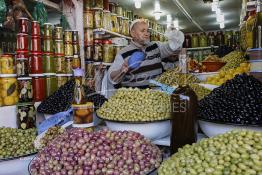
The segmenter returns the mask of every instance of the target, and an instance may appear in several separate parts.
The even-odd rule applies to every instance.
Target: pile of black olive
[[[199,111],[198,115],[200,119],[203,119],[216,122],[230,123],[234,124],[249,125],[262,125],[262,83],[258,80],[253,77],[246,74],[241,75],[237,75],[233,79],[228,81],[221,86],[215,89],[208,95],[206,97],[199,101]]]
[[[88,87],[86,86],[84,86],[84,89],[87,101],[90,101],[94,103],[95,109],[95,110],[100,108],[107,99],[102,95],[97,93]]]

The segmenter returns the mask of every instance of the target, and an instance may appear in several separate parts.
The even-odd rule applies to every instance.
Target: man
[[[115,61],[109,69],[108,73],[108,77],[110,82],[115,85],[120,85],[123,87],[134,87],[145,88],[149,86],[148,80],[155,78],[162,73],[162,66],[161,61],[162,59],[178,53],[179,49],[181,48],[184,41],[184,34],[181,32],[171,28],[167,29],[166,36],[168,38],[168,42],[164,43],[158,42],[150,42],[150,35],[148,31],[148,24],[142,19],[136,19],[130,26],[130,32],[132,39],[131,43],[120,51],[116,56]],[[138,68],[134,69],[130,68],[130,65],[128,65],[128,60],[132,57],[134,53],[139,51],[145,52],[145,57]]]

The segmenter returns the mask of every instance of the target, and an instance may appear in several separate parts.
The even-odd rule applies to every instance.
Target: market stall
[[[104,0],[66,0],[62,1],[52,0],[37,1],[33,0],[20,0],[12,1],[0,0],[0,175],[35,175],[50,174],[73,175],[125,175],[222,174],[262,174],[262,44],[261,40],[262,4],[261,0],[253,1],[240,0],[234,1],[217,0],[181,1],[177,0],[161,1],[138,0],[130,1]],[[169,44],[170,38],[175,38],[177,43],[183,40],[177,50],[169,57],[161,60],[161,74],[143,79],[148,85],[137,87],[120,87],[122,84],[113,84],[110,68],[118,62],[117,57],[125,55],[127,70],[126,75],[132,75],[147,72],[143,62],[165,54],[158,47],[158,42],[169,43],[166,53],[174,48]],[[142,19],[147,28],[149,42],[155,44],[140,50],[136,49],[123,52],[132,42],[136,42],[130,26],[134,26],[137,19]],[[149,49],[152,53],[146,54]]]

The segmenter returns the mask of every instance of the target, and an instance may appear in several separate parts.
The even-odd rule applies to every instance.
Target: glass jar
[[[94,26],[96,29],[104,27],[103,26],[103,10],[95,10],[94,13],[94,23],[95,25]]]
[[[78,31],[77,30],[73,30],[72,33],[72,42],[74,43],[78,43],[79,42],[79,38]]]
[[[73,47],[72,42],[70,43],[66,43],[64,46],[64,47],[65,56],[69,56],[67,57],[72,56],[73,56]]]
[[[51,54],[44,54],[43,57],[43,65],[44,73],[55,73],[56,70],[55,65],[55,60],[53,54],[49,53]]]
[[[94,8],[99,9],[103,9],[103,0],[95,0],[94,3],[95,1],[94,6]]]
[[[81,61],[78,55],[74,55],[72,63],[72,67],[73,69],[80,68],[81,68]]]
[[[55,54],[64,54],[64,44],[63,40],[55,40],[54,47],[55,45],[55,49],[53,50],[55,50]]]
[[[17,44],[16,49],[19,51],[28,51],[28,45],[29,47],[28,42],[28,34],[23,33],[19,33],[18,35],[17,33]]]
[[[0,58],[0,74],[14,74],[14,60],[12,55],[10,54],[3,54],[5,55],[1,55]]]
[[[34,36],[41,36],[40,25],[41,24],[37,21],[32,21],[32,28],[31,35]]]
[[[90,61],[92,60],[93,50],[93,46],[86,46],[85,49],[85,60]]]
[[[17,77],[18,84],[18,88],[19,102],[23,103],[26,102],[32,102],[33,100],[33,95],[32,78],[30,77],[19,77],[18,79]]]
[[[17,125],[18,129],[24,129],[35,128],[36,126],[36,111],[34,105],[34,103],[20,103],[16,105],[17,119]]]
[[[43,52],[53,52],[53,42],[52,38],[44,38],[43,41]]]
[[[93,29],[85,29],[84,32],[84,42],[85,46],[93,45]]]
[[[31,52],[41,52],[41,37],[39,36],[32,36],[31,39]]]
[[[123,17],[123,8],[121,6],[117,5],[116,8],[116,12],[118,17]]]
[[[72,44],[73,50],[73,55],[80,55],[80,47],[78,42],[76,42]]]
[[[56,69],[56,73],[65,73],[65,59],[64,55],[55,55]]]
[[[112,41],[108,40],[104,40],[103,43],[103,62],[108,63],[112,63],[114,59],[114,51],[112,43]]]
[[[208,37],[208,45],[210,46],[214,46],[215,44],[215,37],[214,32],[209,32]]]
[[[31,26],[30,27],[30,23],[28,19],[29,18],[27,18],[22,17],[18,19],[18,33],[22,33],[29,34],[29,30]]]
[[[103,8],[104,10],[108,10],[109,12],[109,0],[103,0]]]
[[[122,34],[128,36],[129,34],[129,22],[128,18],[123,18],[123,25],[122,30]]]
[[[15,105],[18,101],[18,87],[17,83],[16,74],[0,74],[0,93],[1,91],[0,98],[0,107],[1,105],[4,106]]]
[[[92,10],[87,10],[89,11],[84,11],[83,17],[84,15],[83,19],[84,17],[84,28],[93,28],[94,27],[93,20],[94,17],[93,12]]]
[[[133,11],[127,11],[127,18],[131,21],[135,20],[134,19],[133,15]],[[149,27],[152,28],[152,21],[151,24],[150,23]]]
[[[118,32],[118,26],[117,15],[115,14],[111,14],[111,28],[112,26],[111,31],[114,32]]]
[[[93,120],[94,106],[92,102],[88,102],[84,104],[74,104],[72,105],[73,111],[73,118],[74,124],[73,122],[73,127],[93,127],[94,125]]]
[[[205,33],[201,33],[199,40],[199,46],[202,47],[207,47],[207,37]]]
[[[192,49],[193,48],[199,47],[199,38],[198,34],[193,34],[192,37],[192,43],[191,41],[192,45]]]
[[[57,81],[56,74],[54,73],[47,73],[43,74],[45,75],[45,84],[46,86],[45,90],[47,91],[45,91],[46,97],[48,97],[54,93],[57,89]]]
[[[27,51],[17,51],[16,54],[16,59],[21,58],[23,58],[28,59],[29,57],[29,52]]]
[[[102,41],[100,40],[95,40],[94,50],[93,61],[99,62],[102,61],[103,55],[103,48]]]
[[[54,39],[57,40],[63,40],[63,28],[58,26],[55,27],[55,32]]]
[[[71,74],[72,72],[73,58],[71,57],[66,57],[65,60],[65,70],[67,74]]]
[[[94,6],[95,0],[84,0],[83,5],[84,3],[84,10],[89,10],[93,8]]]
[[[91,62],[87,62],[86,65],[86,75],[87,77],[85,78],[94,78],[95,74],[95,65]]]
[[[123,23],[123,18],[121,17],[117,17],[117,33],[118,33],[122,34],[123,32],[122,33]]]
[[[218,31],[216,37],[216,45],[219,46],[223,46],[224,44],[224,35],[222,31]]]
[[[185,39],[183,45],[184,48],[191,48],[191,36],[189,35],[185,35]]]
[[[52,24],[50,23],[44,23],[44,37],[48,37],[52,38],[53,37],[52,32]]]
[[[66,30],[64,32],[64,39],[65,43],[72,43],[72,31]]]
[[[43,73],[43,68],[42,53],[40,52],[36,53],[33,53],[30,58],[31,59],[30,61],[31,65],[30,63],[31,67],[31,74],[39,74]]]
[[[116,14],[117,13],[116,8],[116,4],[113,2],[109,2],[109,10],[112,14]]]
[[[57,80],[57,87],[59,88],[65,84],[68,80],[68,78],[67,74],[56,74]]]
[[[16,61],[16,72],[18,77],[24,77],[29,75],[29,60],[26,58],[17,58]]]
[[[117,55],[122,48],[122,46],[115,45],[114,48],[114,56]]]
[[[31,78],[32,76],[33,93],[33,99],[35,102],[42,101],[44,100],[46,95],[45,94],[45,79],[43,74],[30,74]]]
[[[111,16],[110,11],[108,11],[104,10],[103,13],[103,28],[109,30],[111,30]]]

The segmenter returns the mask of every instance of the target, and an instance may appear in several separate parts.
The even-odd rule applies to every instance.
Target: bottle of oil
[[[178,148],[180,148],[187,144],[191,144],[197,141],[197,112],[198,104],[197,97],[194,91],[187,85],[184,86],[181,86],[176,89],[171,96],[172,114],[172,122],[171,143],[171,154],[173,154],[178,151]]]

